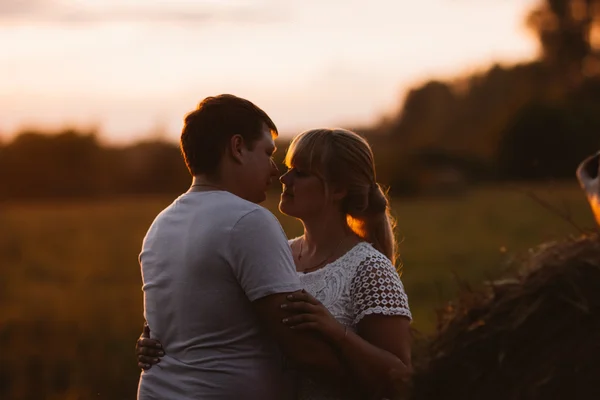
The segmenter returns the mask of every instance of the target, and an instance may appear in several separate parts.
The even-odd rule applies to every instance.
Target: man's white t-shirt
[[[140,256],[144,297],[144,315],[151,329],[151,337],[159,339],[162,343],[166,354],[156,366],[141,375],[138,391],[139,400],[162,399],[285,399],[289,388],[282,357],[272,339],[262,329],[250,302],[271,294],[295,291],[301,288],[285,233],[274,215],[264,208],[225,191],[184,193],[157,216],[146,235]]]

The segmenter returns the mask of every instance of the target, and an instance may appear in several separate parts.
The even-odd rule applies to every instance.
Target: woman
[[[396,246],[387,197],[376,182],[374,159],[368,143],[360,136],[350,131],[341,129],[317,129],[301,133],[292,141],[285,160],[288,170],[280,179],[283,187],[279,208],[281,212],[299,219],[304,227],[304,235],[290,241],[295,264],[306,293],[295,295],[282,306],[294,312],[294,316],[281,321],[292,329],[308,329],[317,331],[329,339],[353,374],[365,394],[380,396],[389,394],[395,378],[406,379],[410,373],[410,325],[411,315],[403,286],[395,269]],[[332,399],[347,398],[342,389],[326,386],[304,377],[299,377],[298,398],[303,399]],[[138,341],[138,351],[153,355],[152,348],[158,343],[149,339]],[[157,362],[156,358],[138,355],[140,367],[145,368]]]

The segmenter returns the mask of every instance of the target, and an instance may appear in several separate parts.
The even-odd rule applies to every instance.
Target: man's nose
[[[271,160],[272,169],[271,170],[271,175],[273,176],[275,176],[279,175],[279,170],[277,165],[275,161],[273,160]]]

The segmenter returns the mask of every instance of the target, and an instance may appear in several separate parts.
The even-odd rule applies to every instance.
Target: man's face
[[[246,149],[244,153],[242,169],[243,181],[247,200],[257,203],[263,202],[266,198],[266,191],[273,181],[278,175],[278,169],[272,158],[272,156],[276,149],[270,129],[264,125],[260,139],[255,142],[252,150]]]

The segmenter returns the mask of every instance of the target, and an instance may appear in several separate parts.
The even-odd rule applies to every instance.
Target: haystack
[[[488,285],[486,290],[475,292],[464,290],[456,304],[443,310],[437,335],[428,345],[422,357],[417,362],[410,399],[417,400],[460,399],[501,400],[600,399],[600,238],[595,234],[562,242],[543,245],[526,260],[515,277]]]

